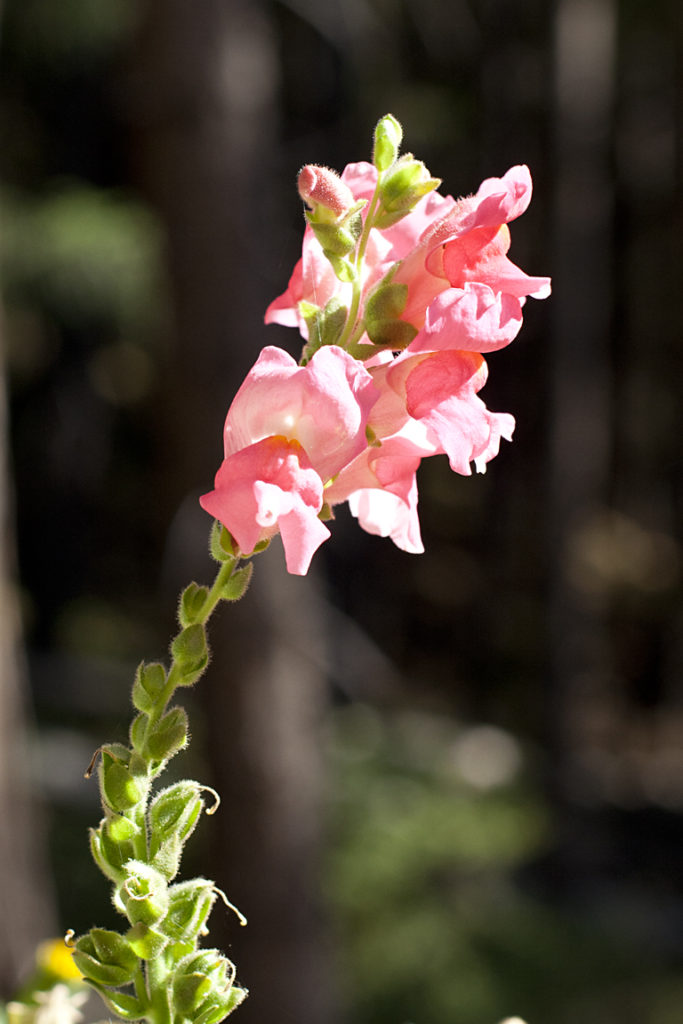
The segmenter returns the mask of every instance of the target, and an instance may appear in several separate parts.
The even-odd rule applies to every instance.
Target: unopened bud
[[[130,767],[131,751],[119,744],[112,744],[102,748],[99,772],[100,786],[104,804],[116,812],[122,812],[128,810],[140,802],[145,794],[145,780],[132,772]]]
[[[146,925],[152,925],[164,916],[168,907],[168,888],[166,880],[161,873],[142,861],[130,860],[126,865],[126,879],[120,891],[120,898],[124,905],[131,924],[142,923]]]
[[[138,957],[126,939],[117,932],[93,927],[90,932],[78,939],[72,953],[74,962],[85,978],[109,986],[119,986],[129,983],[133,978],[138,966]]]
[[[202,614],[206,599],[209,592],[207,586],[201,586],[193,582],[186,587],[181,596],[178,614],[179,622],[183,628],[202,621]]]
[[[156,663],[146,664],[142,662],[138,668],[133,688],[132,698],[135,706],[140,712],[149,712],[153,710],[166,684],[166,673],[163,665]]]
[[[305,165],[298,174],[297,184],[299,194],[315,214],[324,217],[320,208],[332,214],[335,219],[344,215],[356,202],[350,189],[335,172],[328,168],[315,165]]]
[[[194,941],[204,930],[210,913],[218,893],[213,882],[203,878],[195,878],[172,886],[169,890],[169,907],[164,922],[164,931],[173,941],[185,943]]]
[[[222,1020],[244,999],[246,992],[240,988],[234,991],[233,986],[235,971],[234,965],[217,950],[210,949],[191,954],[182,960],[178,965],[173,984],[173,1005],[178,1012],[196,1024],[217,1024]]]
[[[160,719],[147,739],[146,749],[150,757],[156,761],[166,761],[186,746],[188,733],[188,717],[184,709],[180,707],[173,707]]]
[[[390,113],[381,118],[375,129],[374,137],[373,162],[376,168],[381,172],[385,171],[396,161],[403,134],[401,125]]]
[[[175,676],[177,685],[184,686],[192,685],[203,672],[208,663],[208,651],[204,626],[200,623],[195,623],[186,627],[177,635],[172,644],[171,651],[174,662]]]

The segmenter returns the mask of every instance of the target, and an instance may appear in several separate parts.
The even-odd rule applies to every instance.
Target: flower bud
[[[325,167],[314,165],[306,165],[300,170],[297,181],[297,188],[302,199],[311,209],[315,218],[323,221],[331,219],[335,220],[342,216],[354,205],[355,201],[353,194],[349,188],[339,177],[335,172]]]
[[[137,710],[148,713],[154,709],[166,685],[166,673],[163,665],[156,663],[147,664],[143,662],[138,667],[134,684],[132,696],[133,703]]]
[[[366,300],[364,315],[364,322],[367,334],[373,344],[398,350],[405,348],[418,332],[413,325],[399,318],[405,309],[408,296],[408,285],[392,282],[390,273],[379,285],[375,287]]]
[[[146,863],[136,860],[129,860],[125,866],[126,878],[119,894],[131,924],[141,923],[151,925],[160,920],[166,913],[168,906],[168,888],[166,880],[162,874]]]
[[[410,212],[423,197],[440,185],[440,180],[431,177],[424,163],[413,158],[412,154],[406,154],[400,158],[382,181],[380,193],[381,199],[381,208],[375,219],[375,226],[381,230],[388,228]]]
[[[102,748],[99,769],[99,777],[103,803],[115,812],[123,812],[135,806],[144,798],[146,789],[145,779],[131,770],[131,750],[119,744],[112,744]]]
[[[186,746],[188,733],[188,717],[184,709],[179,707],[173,707],[160,719],[147,739],[146,749],[150,757],[156,761],[166,761]]]
[[[204,933],[206,924],[217,895],[214,882],[203,878],[195,878],[169,887],[169,905],[167,914],[164,920],[164,931],[173,942],[186,943],[193,942],[199,935]]]
[[[320,347],[336,344],[342,333],[348,317],[348,309],[337,296],[333,296],[325,305],[324,309],[301,301],[299,307],[307,326],[309,339],[301,364],[304,365]]]
[[[127,940],[117,932],[93,927],[90,932],[78,939],[72,953],[74,962],[83,975],[89,980],[108,986],[119,986],[129,983],[133,978],[138,966],[138,957]]]
[[[390,114],[386,114],[377,124],[374,135],[373,163],[380,172],[387,170],[396,161],[403,134],[401,124]]]
[[[234,965],[216,950],[202,950],[185,958],[179,963],[173,984],[173,1004],[177,1012],[197,1024],[218,1024],[247,996],[243,989],[233,989],[235,970]]]
[[[105,876],[117,884],[122,883],[125,875],[121,865],[126,861],[121,859],[120,849],[118,845],[113,844],[112,849],[115,855],[112,859],[109,846],[104,837],[103,822],[97,830],[89,829],[90,850],[94,861]]]
[[[183,780],[158,793],[153,800],[149,809],[150,835],[150,849],[153,855],[157,845],[175,835],[183,844],[194,829],[204,805],[201,795],[201,786],[193,780]]]
[[[177,685],[182,686],[192,685],[199,677],[205,669],[208,663],[208,651],[204,626],[200,623],[195,623],[183,629],[175,638],[171,646],[171,652],[175,663],[174,667]]]

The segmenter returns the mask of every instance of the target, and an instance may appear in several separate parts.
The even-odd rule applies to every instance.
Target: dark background
[[[209,581],[208,519],[196,503],[219,465],[223,419],[233,393],[264,343],[299,349],[297,333],[261,324],[264,308],[285,286],[301,245],[302,217],[294,179],[305,161],[336,167],[369,157],[373,124],[389,110],[403,122],[407,147],[457,196],[522,161],[531,167],[536,192],[529,210],[512,228],[514,260],[530,274],[553,274],[553,297],[527,304],[522,336],[489,359],[486,404],[517,416],[516,435],[482,477],[456,478],[442,458],[426,461],[418,476],[425,555],[412,557],[361,531],[342,510],[307,579],[287,578],[278,543],[257,561],[254,586],[240,605],[220,612],[212,626],[213,666],[189,700],[194,742],[177,770],[219,788],[224,806],[193,838],[184,870],[213,876],[251,920],[247,930],[217,908],[209,941],[228,949],[252,995],[239,1014],[244,1023],[490,1024],[513,1012],[537,1024],[679,1024],[683,999],[683,595],[681,590],[683,313],[681,117],[683,101],[681,18],[677,0],[420,0],[289,0],[62,0],[4,0],[1,26],[0,153],[4,371],[7,387],[8,464],[1,508],[7,536],[2,601],[0,724],[0,977],[6,998],[28,972],[37,939],[115,922],[106,887],[88,859],[86,831],[99,817],[95,785],[81,778],[97,744],[126,736],[128,687],[137,661],[165,656],[178,592],[190,578]]]

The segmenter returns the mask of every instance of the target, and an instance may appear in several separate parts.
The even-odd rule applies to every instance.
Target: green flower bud
[[[396,161],[403,135],[402,127],[393,115],[387,113],[377,124],[374,135],[373,163],[380,172],[387,170]]]
[[[135,953],[141,960],[152,960],[160,955],[168,943],[166,935],[150,927],[142,922],[137,922],[128,932],[126,937]]]
[[[128,918],[133,925],[140,922],[146,925],[153,925],[165,915],[168,908],[168,888],[166,880],[162,874],[146,863],[138,860],[130,860],[126,865],[126,879],[120,891],[120,897],[126,909]]]
[[[169,890],[169,907],[164,922],[164,931],[173,941],[181,943],[193,942],[200,934],[204,934],[206,924],[217,895],[214,883],[204,878],[196,878],[171,886]]]
[[[166,684],[166,672],[163,665],[156,663],[146,665],[143,661],[138,668],[134,684],[132,696],[133,703],[137,710],[148,713],[154,710]]]
[[[90,850],[94,860],[102,873],[113,882],[120,884],[126,876],[122,866],[129,857],[122,858],[118,844],[112,844],[105,839],[103,829],[104,821],[97,830],[89,829]],[[114,857],[110,857],[113,851]]]
[[[197,1024],[217,1024],[240,1003],[247,993],[240,989],[241,997],[232,994],[235,971],[234,965],[216,950],[201,950],[183,959],[179,964],[173,983],[173,1004],[176,1011]]]
[[[342,333],[348,317],[348,308],[336,296],[329,300],[323,310],[303,301],[299,303],[299,308],[307,325],[309,339],[302,362],[303,366],[320,347],[336,344]]]
[[[72,952],[74,962],[83,975],[89,980],[106,986],[118,986],[128,984],[133,978],[138,966],[138,957],[128,941],[117,932],[93,927],[90,932],[78,939]]]
[[[114,811],[121,812],[128,810],[144,799],[146,790],[145,780],[131,769],[131,750],[119,744],[111,744],[101,749],[99,772],[100,785],[103,803]]]
[[[239,569],[235,570],[232,574],[225,582],[221,590],[221,599],[228,601],[236,601],[242,598],[247,591],[253,571],[253,563],[249,562],[248,564]]]
[[[228,530],[217,520],[215,520],[212,527],[210,538],[210,553],[212,558],[219,563],[223,563],[229,561],[234,560],[238,553],[238,548]]]
[[[374,320],[399,318],[405,309],[408,296],[408,284],[394,283],[386,278],[376,286],[367,297],[365,305],[365,322]]]
[[[179,707],[173,707],[160,719],[147,739],[146,749],[150,757],[156,761],[163,761],[167,760],[186,746],[188,733],[188,717],[184,709]]]
[[[414,339],[418,332],[412,324],[399,319],[387,319],[385,320],[378,320],[366,325],[367,333],[374,345],[397,351],[404,349]]]
[[[200,623],[195,623],[183,629],[175,638],[171,646],[171,652],[175,663],[174,668],[177,685],[182,686],[192,685],[203,672],[208,664],[208,651],[204,626]]]
[[[375,225],[378,229],[383,230],[394,224],[413,209],[420,199],[441,184],[439,179],[432,178],[424,164],[414,159],[412,154],[404,154],[389,171],[380,186],[381,207],[375,218]]]
[[[406,347],[418,332],[414,325],[399,319],[406,307],[408,295],[408,285],[391,281],[391,271],[370,293],[365,303],[364,323],[367,334],[373,344],[396,350],[400,350]]]
[[[183,780],[158,793],[153,800],[149,809],[150,841],[150,849],[153,854],[160,843],[172,836],[177,836],[184,843],[195,827],[204,805],[201,795],[201,786],[193,780]]]
[[[182,627],[186,627],[202,621],[202,613],[209,591],[208,587],[199,585],[193,582],[189,584],[183,592],[181,596],[178,614],[179,622]]]

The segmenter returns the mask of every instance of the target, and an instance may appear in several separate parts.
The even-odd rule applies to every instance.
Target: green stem
[[[355,336],[357,329],[357,321],[362,293],[362,266],[372,227],[374,226],[374,218],[379,200],[382,174],[378,172],[377,184],[370,203],[357,249],[354,264],[356,275],[353,285],[352,298],[345,327],[337,343],[342,348],[346,348],[351,339]],[[363,333],[361,329],[359,337]]]
[[[221,600],[224,586],[237,567],[240,559],[236,558],[221,563],[212,586],[207,595],[201,610],[197,617],[197,621],[202,625],[206,625],[213,612]],[[148,734],[163,715],[177,687],[178,667],[174,659],[168,673],[166,685],[160,693],[154,709],[149,715]]]

